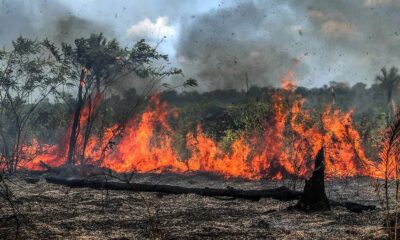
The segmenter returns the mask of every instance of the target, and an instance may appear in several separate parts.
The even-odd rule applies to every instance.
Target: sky
[[[88,35],[93,32],[102,32],[110,38],[116,37],[123,45],[131,46],[137,40],[144,38],[155,46],[162,40],[158,48],[162,52],[170,56],[171,65],[182,69],[186,78],[194,78],[198,80],[202,91],[218,89],[244,89],[246,73],[250,85],[267,86],[278,86],[282,77],[290,70],[296,74],[296,84],[307,87],[319,87],[332,81],[342,81],[352,85],[358,82],[362,82],[368,85],[374,82],[375,75],[379,73],[380,67],[400,66],[400,0],[267,0],[263,1],[249,0],[112,0],[0,0],[0,47],[9,46],[11,41],[20,35],[41,39],[46,37],[56,42],[66,41],[72,42],[74,38]]]

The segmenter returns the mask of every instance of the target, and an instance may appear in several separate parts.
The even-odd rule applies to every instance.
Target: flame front
[[[114,133],[121,127],[117,125],[106,130],[101,139],[94,137],[89,138],[84,153],[86,163],[94,164],[111,169],[117,172],[169,172],[182,173],[194,171],[201,171],[214,173],[229,177],[238,177],[248,179],[257,179],[264,178],[281,179],[286,176],[293,175],[300,177],[308,177],[312,168],[312,160],[322,146],[326,148],[326,173],[328,177],[337,178],[357,176],[383,177],[378,164],[367,158],[362,147],[359,134],[352,124],[351,111],[344,113],[331,107],[327,107],[318,120],[312,119],[313,114],[304,107],[305,100],[300,98],[285,99],[285,96],[291,96],[293,91],[293,73],[289,72],[281,82],[287,87],[277,91],[273,98],[274,118],[265,124],[261,134],[241,135],[232,143],[229,151],[224,150],[217,141],[205,134],[199,124],[196,130],[186,134],[186,149],[189,153],[187,157],[182,157],[175,145],[173,139],[175,132],[167,119],[178,116],[177,110],[170,108],[156,96],[151,99],[152,103],[142,115],[131,119],[124,128],[123,134],[116,138]],[[32,156],[23,167],[34,170],[42,169],[43,164],[54,167],[64,164],[66,157],[66,147],[60,147],[56,145],[41,145],[35,140],[32,145],[24,147],[24,154]],[[85,122],[89,115],[87,106],[82,113],[81,124]],[[96,96],[90,106],[96,107],[102,97]],[[82,144],[83,135],[78,137],[78,144]]]
[[[190,171],[200,171],[216,173],[229,177],[239,177],[249,179],[258,179],[266,177],[276,179],[289,175],[296,175],[305,178],[310,172],[311,160],[322,146],[326,146],[326,174],[331,177],[368,176],[379,177],[374,162],[366,157],[360,142],[360,138],[351,121],[351,112],[345,113],[329,108],[321,115],[321,124],[309,125],[311,118],[308,112],[302,108],[304,100],[297,100],[289,111],[283,111],[281,95],[276,95],[274,106],[274,121],[264,131],[262,136],[247,137],[243,135],[233,142],[229,151],[224,151],[218,142],[207,136],[199,125],[194,132],[189,132],[186,137],[186,147],[191,156],[183,158],[174,147],[172,137],[175,132],[168,122],[168,117],[177,112],[155,98],[152,105],[137,119],[131,119],[127,125],[121,138],[115,146],[104,151],[114,136],[113,132],[118,126],[107,129],[101,141],[96,137],[90,137],[85,152],[87,162],[109,168],[117,172],[171,172],[182,173]],[[23,166],[26,168],[36,170],[41,169],[43,164],[54,167],[62,165],[67,157],[64,150],[56,145],[41,145],[36,141],[30,146],[24,147],[24,153],[35,156]],[[285,129],[291,129],[290,139]]]

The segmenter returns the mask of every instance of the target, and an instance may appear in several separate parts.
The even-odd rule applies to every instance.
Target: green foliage
[[[266,122],[272,115],[272,110],[270,106],[266,103],[254,101],[250,102],[236,105],[228,108],[228,113],[232,118],[235,124],[240,131],[244,131],[247,133],[251,133],[257,128],[262,127]]]
[[[228,128],[225,132],[225,134],[222,139],[221,141],[221,145],[224,150],[229,150],[233,142],[240,138],[241,137],[243,133],[240,131],[229,129]]]
[[[41,51],[40,44],[35,40],[28,39],[21,36],[17,39],[18,40],[12,42],[13,48],[14,48],[13,51],[17,54],[21,56],[32,55],[38,54]]]
[[[251,135],[263,132],[264,128],[268,122],[271,118],[273,113],[271,108],[269,104],[261,102],[255,101],[248,102],[239,104],[228,107],[227,110],[228,114],[231,118],[235,127],[231,128],[225,130],[221,142],[222,147],[227,150],[231,145],[235,141],[244,135]]]
[[[42,45],[45,46],[58,62],[64,65],[68,69],[63,69],[65,74],[67,74],[71,79],[75,80],[75,85],[81,69],[85,68],[90,71],[89,86],[91,86],[90,80],[96,79],[96,84],[110,84],[125,76],[133,73],[143,78],[154,77],[161,77],[174,74],[182,74],[181,70],[174,68],[167,69],[153,66],[155,63],[161,61],[168,61],[168,56],[160,53],[143,40],[138,41],[132,48],[123,48],[116,39],[108,40],[101,34],[91,34],[89,38],[80,38],[75,40],[74,46],[66,43],[61,43],[61,49],[57,48],[54,44],[47,40],[42,41]],[[73,69],[75,69],[75,72],[68,72]]]
[[[56,91],[57,87],[64,83],[65,78],[60,77],[60,69],[53,59],[47,55],[45,49],[41,43],[35,40],[20,37],[12,43],[12,48],[2,50],[0,54],[0,134],[1,138],[0,145],[0,150],[4,158],[7,159],[7,166],[9,170],[15,169],[19,163],[22,146],[32,138],[27,131],[32,115],[40,104],[44,100]]]
[[[27,103],[28,97],[29,95],[31,102],[29,103],[35,103],[35,99],[42,99],[45,94],[45,97],[53,91],[57,84],[61,84],[62,80],[59,76],[59,70],[52,59],[46,56],[41,44],[36,41],[20,37],[15,41],[13,43],[13,48],[10,50],[3,50],[1,54],[0,83],[0,93],[3,101],[13,102],[14,100],[17,102]],[[38,97],[31,97],[34,95]]]
[[[185,144],[184,140],[187,133],[191,131],[195,131],[197,126],[201,125],[205,134],[210,137],[220,142],[221,146],[226,149],[229,149],[230,145],[242,135],[251,135],[259,131],[261,131],[272,115],[272,111],[270,105],[264,102],[252,101],[243,103],[243,102],[235,104],[226,104],[219,102],[214,99],[203,99],[205,100],[183,104],[179,109],[179,117],[174,128],[177,129],[177,139],[176,144],[180,148],[184,148]]]
[[[131,50],[129,55],[129,59],[139,64],[147,64],[151,63],[155,60],[163,60],[168,61],[168,55],[158,53],[158,51],[157,50],[146,43],[145,39],[141,39],[141,40],[137,42]]]

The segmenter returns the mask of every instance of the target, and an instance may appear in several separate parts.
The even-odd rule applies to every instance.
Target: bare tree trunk
[[[22,130],[19,124],[18,127],[16,139],[15,146],[14,145],[13,162],[12,171],[14,171],[16,170],[20,160],[21,144],[21,140]]]
[[[76,148],[76,144],[79,132],[78,131],[80,123],[80,119],[81,113],[82,110],[84,105],[83,94],[83,88],[85,84],[85,80],[87,75],[87,69],[83,68],[81,72],[79,87],[78,92],[78,97],[75,109],[73,121],[71,128],[71,133],[69,141],[69,145],[67,159],[66,165],[74,165],[75,161],[74,157]]]
[[[94,112],[95,110],[92,102],[92,98],[90,94],[87,102],[88,104],[88,116],[86,124],[85,132],[83,142],[81,156],[81,164],[85,163],[84,162],[86,149],[88,144],[91,133],[91,132],[95,118],[95,114]]]
[[[5,161],[4,163],[9,170],[10,166],[9,165],[10,161],[8,160],[10,153],[10,152],[8,144],[8,140],[5,135],[4,132],[3,128],[0,125],[0,132],[1,138],[3,142],[3,147],[2,152],[0,157],[3,158],[0,160],[4,160]],[[3,165],[0,161],[0,172],[2,169]],[[3,159],[4,157],[6,159]]]

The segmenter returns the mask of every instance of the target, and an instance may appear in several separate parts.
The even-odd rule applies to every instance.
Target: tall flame
[[[326,171],[328,177],[339,177],[361,176],[382,177],[376,163],[367,158],[362,147],[360,137],[352,122],[352,111],[344,113],[337,109],[328,106],[318,120],[312,119],[313,113],[304,107],[305,100],[297,97],[287,100],[285,96],[292,94],[294,86],[293,82],[294,74],[291,72],[286,75],[282,82],[284,86],[283,90],[278,90],[273,97],[274,118],[263,127],[262,134],[241,135],[232,143],[229,151],[225,151],[218,142],[204,133],[200,124],[196,129],[186,135],[186,150],[190,153],[188,157],[182,157],[175,145],[173,139],[175,132],[168,120],[171,116],[178,116],[177,110],[169,107],[165,102],[161,102],[157,96],[153,97],[150,105],[142,115],[133,118],[127,123],[122,136],[115,139],[113,132],[120,126],[116,125],[106,130],[102,138],[95,136],[89,138],[84,154],[86,162],[109,168],[117,172],[168,172],[183,173],[191,171],[202,171],[220,174],[226,177],[238,177],[248,179],[270,178],[281,179],[286,176],[294,175],[300,177],[307,177],[310,173],[311,161],[321,147],[325,145],[326,157]],[[34,170],[42,169],[43,163],[53,167],[62,165],[66,158],[65,147],[60,147],[56,145],[41,145],[35,140],[32,145],[24,147],[24,152],[33,157],[23,167]],[[85,107],[81,120],[82,125],[89,115]],[[101,100],[98,95],[91,104],[95,105]],[[83,136],[79,136],[78,144],[82,144]],[[109,145],[114,141],[118,142],[114,146]]]

